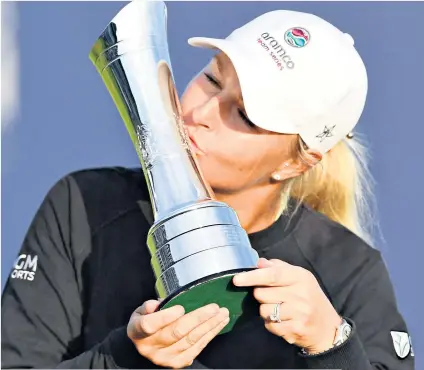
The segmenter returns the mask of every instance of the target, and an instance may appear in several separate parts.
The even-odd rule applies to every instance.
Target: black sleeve
[[[67,176],[58,182],[48,193],[34,217],[2,294],[1,357],[1,367],[6,369],[29,368],[96,368],[105,369],[128,368],[160,368],[139,354],[126,333],[126,326],[113,331],[102,341],[89,350],[83,350],[83,319],[84,313],[82,264],[90,252],[91,233],[82,197],[77,184],[72,176]],[[192,368],[206,368],[195,361]]]
[[[51,189],[34,217],[2,294],[2,316],[1,335],[2,349],[1,364],[3,368],[118,368],[120,360],[115,361],[112,354],[117,352],[113,347],[126,346],[131,350],[131,342],[126,335],[126,327],[112,332],[103,342],[98,344],[88,351],[83,352],[82,328],[83,324],[83,286],[81,266],[90,249],[90,232],[83,200],[73,177],[69,176],[61,180]],[[134,357],[138,368],[150,368],[154,365],[139,355]]]
[[[309,368],[319,368],[326,369],[339,368],[345,370],[414,370],[414,356],[406,324],[398,310],[394,292],[386,267],[381,257],[380,253],[376,252],[373,257],[363,267],[360,279],[353,287],[345,304],[346,309],[342,313],[353,326],[352,332],[348,340],[340,346],[318,355],[312,356],[303,356]],[[400,332],[403,338],[400,355],[397,354],[391,332]]]

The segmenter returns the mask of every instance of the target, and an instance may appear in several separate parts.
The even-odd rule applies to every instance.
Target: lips
[[[189,137],[192,150],[197,154],[201,155],[205,155],[205,153],[198,145],[193,136],[189,134],[188,137]]]

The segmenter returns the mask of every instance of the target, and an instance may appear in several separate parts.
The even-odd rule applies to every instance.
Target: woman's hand
[[[258,269],[236,275],[233,279],[235,286],[254,286],[254,297],[260,302],[260,315],[265,321],[265,327],[274,334],[283,337],[288,343],[293,344],[305,349],[309,354],[313,354],[325,351],[332,347],[337,328],[341,323],[341,318],[335,310],[320,287],[314,275],[306,269],[288,264],[280,260],[268,260],[261,258],[258,263]],[[275,306],[280,303],[280,322],[274,322],[270,320],[270,315],[274,312]]]
[[[127,334],[134,344],[140,354],[157,365],[168,368],[183,368],[191,365],[193,361],[206,346],[225,326],[229,321],[229,311],[225,308],[220,308],[215,304],[207,305],[185,315],[183,306],[174,306],[155,313],[160,301],[151,300],[146,302],[133,313],[127,327]]]

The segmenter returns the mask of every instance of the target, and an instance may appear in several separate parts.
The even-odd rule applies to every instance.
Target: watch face
[[[336,346],[340,345],[348,339],[351,333],[352,329],[352,328],[344,319],[343,322],[339,327],[337,333],[336,338],[333,344]]]
[[[347,324],[343,326],[342,331],[342,337],[344,341],[347,340],[352,330],[349,324]]]

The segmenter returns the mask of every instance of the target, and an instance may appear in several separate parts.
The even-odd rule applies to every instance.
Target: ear
[[[288,179],[296,177],[302,173],[303,172],[299,165],[293,160],[291,159],[286,161],[278,168],[271,174],[271,179],[275,182],[281,182]]]
[[[297,177],[316,165],[316,164],[320,162],[322,158],[322,154],[315,150],[309,149],[305,149],[303,157],[294,158],[287,160],[278,168],[271,174],[271,178],[276,182],[280,182],[288,179]]]

